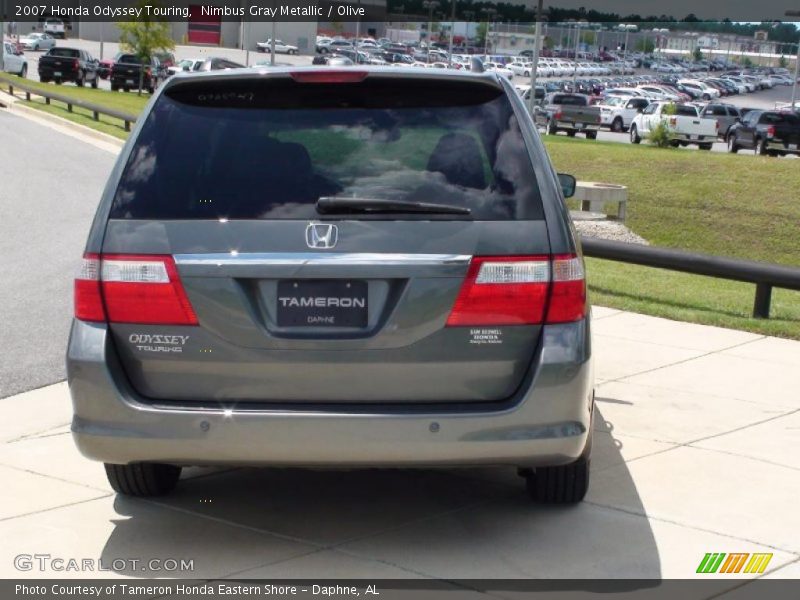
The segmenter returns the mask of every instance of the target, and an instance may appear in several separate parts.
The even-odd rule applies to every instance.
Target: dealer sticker
[[[472,328],[469,333],[470,337],[469,343],[477,345],[492,344],[502,344],[502,329],[476,328]]]

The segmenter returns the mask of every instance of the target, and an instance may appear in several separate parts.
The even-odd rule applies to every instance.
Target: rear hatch
[[[328,70],[179,79],[159,97],[135,141],[115,193],[102,250],[102,273],[106,316],[125,372],[137,392],[153,401],[271,403],[434,403],[498,401],[511,397],[531,368],[547,306],[550,250],[537,179],[511,103],[501,85],[487,77],[438,77]]]
[[[797,150],[800,143],[800,116],[787,112],[782,113],[768,113],[764,115],[764,122],[768,123],[772,128],[773,138],[776,142],[783,143],[786,148],[792,150]]]

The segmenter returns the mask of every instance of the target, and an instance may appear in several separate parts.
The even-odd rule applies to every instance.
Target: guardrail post
[[[67,103],[68,112],[72,113],[73,111],[73,105],[71,103]]]
[[[126,120],[124,122],[124,127],[126,132],[130,132],[131,129],[130,122]]]
[[[50,105],[51,101],[50,103],[50,97],[48,96],[49,97],[45,97],[45,101],[46,105]]]
[[[29,101],[31,100],[31,96],[30,92],[27,92],[26,90],[25,94],[26,100]]]
[[[772,286],[765,283],[757,283],[755,297],[753,312],[753,317],[767,319],[769,318],[772,290]]]
[[[96,110],[95,112],[94,110],[93,115],[95,121],[99,121],[99,114]]]
[[[12,84],[10,82],[9,85],[9,94],[12,96],[14,96],[14,89]]]

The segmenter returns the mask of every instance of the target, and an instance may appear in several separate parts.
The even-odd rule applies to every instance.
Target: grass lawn
[[[94,103],[116,110],[135,115],[140,113],[150,98],[145,92],[141,97],[135,92],[128,93],[122,92],[111,92],[104,90],[96,90],[89,87],[80,88],[72,84],[56,85],[52,83],[44,84],[4,73],[11,80],[17,80],[29,87],[45,90],[65,96]],[[75,106],[73,113],[68,112],[66,105],[55,101],[49,105],[45,104],[45,99],[33,97],[31,101],[23,101],[25,105],[98,130],[122,139],[126,139],[128,134],[124,129],[124,124],[120,120],[101,115],[99,122],[94,121],[92,112]],[[7,85],[3,82],[2,87],[7,90]]]
[[[656,245],[800,267],[800,164],[796,160],[690,151],[572,139],[548,136],[545,141],[556,169],[573,174],[580,180],[616,183],[629,186],[627,226]],[[593,303],[670,318],[747,330],[766,334],[800,339],[800,292],[774,289],[770,321],[750,318],[754,295],[754,285],[594,259],[586,261]]]

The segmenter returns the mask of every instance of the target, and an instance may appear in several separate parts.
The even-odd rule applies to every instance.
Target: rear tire
[[[576,131],[574,130],[568,130],[567,133],[568,136],[571,137],[575,137],[576,135]]]
[[[128,496],[145,497],[165,495],[173,490],[179,479],[181,471],[181,467],[173,465],[154,463],[137,463],[125,465],[110,464],[106,462],[105,467],[108,480],[115,492]]]
[[[768,154],[767,144],[765,139],[762,139],[758,142],[756,151],[758,155],[765,156]]]
[[[704,151],[708,151],[712,150],[712,144],[700,144],[699,147],[699,149]]]
[[[597,138],[597,132],[586,132],[586,138],[590,140],[596,140]]]
[[[736,138],[735,134],[728,135],[728,149],[729,153],[733,153],[734,154],[738,153],[739,147],[736,142]]]
[[[75,80],[76,85],[79,87],[84,87],[84,80],[85,76],[83,73],[79,72]]]
[[[590,475],[590,459],[582,457],[575,462],[567,465],[552,467],[543,467],[537,468],[526,475],[526,487],[531,500],[537,503],[546,504],[574,504],[582,501],[588,491]]]
[[[99,84],[98,77],[96,74],[94,78],[92,81],[91,87],[94,89],[98,89]]]
[[[111,91],[115,92],[119,90],[119,86],[112,83],[110,86]]]
[[[27,64],[23,64],[19,76],[24,79],[27,78],[28,67]]]
[[[631,143],[636,144],[640,144],[642,140],[638,133],[637,126],[632,124],[630,130],[630,137]]]
[[[558,131],[555,121],[551,120],[550,120],[547,125],[547,129],[546,131],[548,135],[556,135]]]
[[[612,123],[610,128],[612,132],[618,133],[622,133],[624,129],[624,125],[621,118],[617,117]]]

